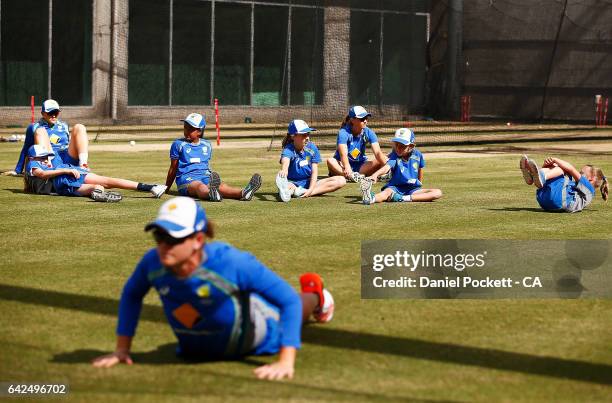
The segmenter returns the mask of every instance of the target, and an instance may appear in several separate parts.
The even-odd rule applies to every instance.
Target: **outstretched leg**
[[[439,189],[420,189],[410,194],[411,201],[416,202],[430,202],[438,199],[442,197],[442,191]],[[407,199],[403,201],[408,201]]]
[[[346,179],[342,176],[335,176],[326,178],[317,181],[315,187],[309,196],[314,196],[332,192],[337,190],[341,188],[347,184]]]

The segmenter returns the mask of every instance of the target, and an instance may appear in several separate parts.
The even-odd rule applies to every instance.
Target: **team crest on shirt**
[[[49,137],[49,139],[50,143],[54,144],[58,144],[60,139],[56,134],[54,134]]]
[[[416,162],[414,162],[413,165],[414,170],[418,170],[418,163]]]
[[[208,298],[210,295],[210,289],[209,285],[206,284],[198,288],[196,292],[199,297],[202,298]]]
[[[186,153],[188,153],[188,154],[191,152],[191,148],[187,147],[186,149]]]

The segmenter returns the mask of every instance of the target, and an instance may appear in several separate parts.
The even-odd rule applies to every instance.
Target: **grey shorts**
[[[257,348],[265,339],[268,331],[267,326],[267,320],[272,319],[278,322],[280,318],[280,315],[277,309],[257,295],[251,294],[250,301],[250,313],[251,321],[254,326],[254,334],[253,349]]]

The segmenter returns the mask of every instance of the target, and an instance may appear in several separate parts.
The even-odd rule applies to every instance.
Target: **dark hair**
[[[340,127],[341,128],[347,125],[348,124],[349,124],[351,118],[350,115],[347,114],[342,123]]]
[[[204,232],[207,238],[212,239],[214,238],[215,234],[215,229],[216,225],[211,221],[209,220],[207,224],[206,229]]]
[[[282,143],[282,148],[286,147],[289,144],[293,143],[293,137],[289,134],[287,134],[283,140]]]

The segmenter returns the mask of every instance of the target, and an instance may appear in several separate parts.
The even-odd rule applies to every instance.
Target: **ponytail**
[[[609,192],[609,186],[608,181],[602,169],[595,166],[587,165],[591,167],[593,173],[596,178],[595,185],[598,186],[602,197],[604,201],[607,201]]]
[[[293,139],[291,135],[287,134],[283,140],[282,143],[282,148],[284,148],[289,144],[293,143]]]
[[[350,116],[347,114],[342,123],[340,128],[342,128],[348,124],[350,120]]]

